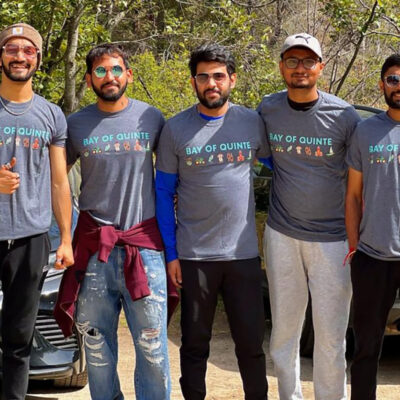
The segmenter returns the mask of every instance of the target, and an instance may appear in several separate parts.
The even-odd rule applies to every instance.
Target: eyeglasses
[[[385,76],[384,81],[388,87],[395,87],[399,85],[400,83],[400,75],[390,75],[386,77]]]
[[[104,68],[106,67],[100,66],[96,67],[94,71],[93,71],[97,78],[104,78],[106,75],[108,71],[110,71],[114,77],[120,77],[124,71],[122,67],[118,65],[116,65],[108,69]]]
[[[20,46],[16,44],[13,44],[9,43],[2,47],[2,48],[7,56],[17,57],[20,51],[22,51],[25,57],[31,59],[37,57],[38,53],[40,53],[38,49],[34,46],[28,45],[24,46]]]
[[[223,72],[216,72],[211,74],[205,73],[200,73],[198,74],[194,77],[196,81],[200,84],[204,84],[208,82],[211,78],[217,83],[221,83],[227,79],[228,76],[229,75]]]
[[[290,57],[283,60],[287,68],[292,69],[294,69],[298,67],[299,63],[302,63],[303,67],[310,70],[315,68],[316,64],[320,61],[312,58],[308,58],[300,59],[294,57]]]

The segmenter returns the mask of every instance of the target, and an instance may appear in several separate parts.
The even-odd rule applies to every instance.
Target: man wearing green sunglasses
[[[376,400],[376,376],[382,343],[389,312],[393,305],[400,287],[400,251],[399,228],[400,219],[399,178],[400,158],[399,154],[400,144],[400,54],[394,54],[386,59],[382,67],[379,85],[388,106],[388,111],[374,116],[360,123],[356,129],[349,150],[347,159],[349,167],[349,172],[346,199],[346,224],[349,246],[355,250],[351,263],[351,276],[353,288],[353,328],[355,336],[355,352],[351,372],[351,400]],[[400,324],[398,319],[393,325],[393,329],[400,330]]]
[[[168,400],[170,396],[170,382],[167,346],[167,284],[162,241],[156,225],[152,154],[164,122],[161,112],[145,103],[127,97],[125,93],[128,84],[132,82],[132,72],[125,52],[118,46],[111,44],[103,44],[92,49],[86,57],[87,68],[86,79],[88,86],[97,94],[97,102],[68,117],[68,138],[67,145],[68,165],[72,166],[79,157],[81,167],[82,181],[79,201],[80,215],[73,242],[76,261],[69,273],[64,276],[56,311],[56,316],[65,334],[70,334],[71,328],[65,321],[65,311],[73,315],[73,305],[79,291],[75,314],[77,326],[84,336],[91,398],[95,400],[111,399],[120,400],[124,398],[121,391],[117,371],[118,344],[117,339],[117,330],[120,311],[123,307],[135,346],[136,357],[135,382],[136,398],[140,400]]]

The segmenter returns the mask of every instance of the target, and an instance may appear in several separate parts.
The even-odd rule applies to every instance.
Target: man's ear
[[[279,62],[279,70],[282,77],[283,77],[283,63],[282,58]]]
[[[126,71],[127,77],[127,81],[129,84],[133,82],[133,72],[131,68],[128,68]]]
[[[194,92],[196,93],[196,85],[195,78],[193,77],[191,77],[191,85]]]
[[[232,73],[229,78],[230,78],[230,86],[232,90],[235,87],[237,78],[237,74],[236,73]]]
[[[380,90],[383,94],[384,91],[384,83],[381,78],[378,83]]]
[[[90,74],[86,73],[85,76],[86,83],[88,88],[91,88],[92,87],[91,76]]]
[[[321,62],[320,65],[320,67],[319,76],[323,75],[322,74],[322,72],[325,67],[325,63]]]

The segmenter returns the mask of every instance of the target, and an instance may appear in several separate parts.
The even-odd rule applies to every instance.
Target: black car
[[[254,169],[255,175],[254,184],[255,190],[256,208],[266,211],[268,200],[269,182],[272,176],[271,171],[259,163]],[[314,341],[314,333],[312,319],[312,308],[311,299],[310,299],[307,307],[300,344],[300,355],[307,357],[311,357],[313,353]],[[400,335],[400,298],[397,296],[395,303],[390,311],[385,332],[385,335]],[[365,119],[379,113],[383,112],[383,110],[367,106],[354,105],[361,118]],[[270,319],[270,309],[268,283],[266,277],[263,282],[264,304],[266,319]],[[351,355],[352,347],[352,330],[349,328],[347,337],[348,341],[348,354]],[[349,326],[351,329],[351,316]],[[259,229],[259,232],[263,230]]]
[[[59,231],[54,219],[54,217],[49,232],[49,236],[51,243],[51,251],[49,259],[49,264],[45,267],[43,277],[43,286],[40,301],[39,310],[35,325],[33,344],[31,353],[29,377],[32,380],[54,380],[55,386],[70,387],[84,387],[87,383],[87,375],[83,343],[81,335],[77,332],[68,338],[64,337],[53,315],[53,311],[56,301],[61,280],[63,274],[63,270],[57,270],[53,268],[56,250],[59,244]],[[77,221],[78,213],[76,205],[73,210],[73,227],[75,227]],[[0,290],[0,312],[3,295]],[[0,370],[2,366],[0,357]]]

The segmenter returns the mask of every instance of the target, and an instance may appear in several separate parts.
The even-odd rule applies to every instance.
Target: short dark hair
[[[106,44],[101,44],[95,47],[90,50],[86,57],[86,66],[87,68],[86,73],[91,74],[93,66],[95,60],[105,55],[113,56],[116,55],[122,58],[125,68],[129,69],[129,62],[127,54],[121,46],[111,43],[104,43]]]
[[[229,75],[235,72],[235,60],[231,52],[221,45],[212,43],[208,43],[200,46],[193,50],[190,56],[189,67],[191,72],[191,76],[194,77],[197,72],[197,67],[198,63],[203,62],[217,62],[226,65],[227,71]]]
[[[387,70],[393,66],[399,66],[400,68],[400,54],[396,53],[388,57],[383,64],[381,71],[381,80],[383,81],[385,73],[387,72]]]

